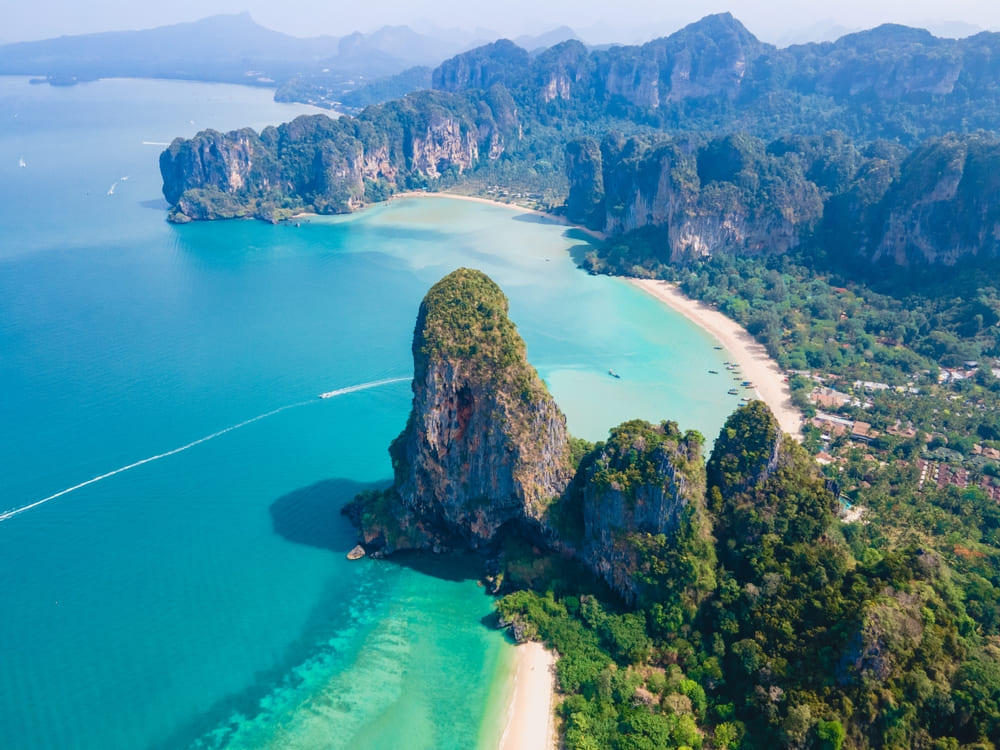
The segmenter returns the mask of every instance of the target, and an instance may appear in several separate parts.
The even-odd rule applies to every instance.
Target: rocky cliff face
[[[530,57],[527,52],[509,40],[502,39],[456,56],[442,63],[432,74],[433,88],[444,91],[459,92],[474,89],[486,90],[498,83],[509,87],[521,77],[530,64]]]
[[[1000,251],[1000,141],[995,136],[976,135],[967,137],[949,136],[929,143],[915,151],[901,166],[899,179],[888,189],[871,228],[870,251],[873,260],[887,260],[902,266],[929,264],[953,265],[960,260],[977,257],[996,257]]]
[[[570,218],[614,236],[652,227],[666,230],[668,258],[674,261],[722,252],[749,254],[782,253],[794,248],[817,225],[823,213],[820,189],[806,178],[798,164],[775,166],[780,159],[766,152],[763,143],[744,137],[729,137],[708,142],[699,148],[680,140],[623,139],[614,135],[606,137],[599,148],[589,139],[571,144],[567,151],[567,168],[570,185],[567,213]]]
[[[564,491],[572,476],[565,420],[533,368],[526,362],[524,344],[507,315],[507,300],[497,286],[481,272],[461,268],[434,285],[421,305],[413,341],[414,366],[413,407],[406,428],[390,447],[396,479],[391,491],[394,517],[364,529],[367,542],[384,544],[388,551],[405,547],[426,548],[439,545],[476,549],[493,541],[502,526],[512,522],[538,525],[548,505]]]
[[[506,144],[520,139],[520,124],[512,100],[500,92],[473,98],[428,92],[365,111],[360,117],[334,120],[324,116],[305,116],[276,128],[270,127],[258,134],[248,128],[224,134],[207,130],[190,139],[177,139],[160,156],[164,195],[173,207],[170,217],[175,221],[248,215],[270,218],[278,208],[333,213],[347,212],[366,202],[381,199],[398,190],[433,182],[447,172],[459,174],[476,166],[482,159],[495,160],[505,152]]]
[[[909,155],[898,145],[880,141],[860,148],[842,133],[832,132],[817,137],[790,136],[767,143],[745,135],[709,139],[606,136],[599,145],[593,138],[573,141],[566,148],[566,168],[570,185],[567,217],[614,237],[648,229],[656,230],[653,244],[633,243],[629,253],[613,258],[613,270],[631,275],[661,264],[716,254],[782,254],[800,246],[822,248],[827,255],[859,268],[874,263],[913,267],[943,265],[1000,257],[1000,139],[991,134],[951,135],[929,141]]]
[[[442,64],[433,75],[433,87],[451,92],[500,84],[523,95],[522,105],[532,102],[563,105],[563,111],[581,110],[662,125],[674,130],[692,129],[746,131],[773,137],[793,119],[800,133],[837,127],[872,137],[888,137],[913,144],[915,122],[924,121],[937,135],[959,128],[993,127],[988,114],[998,104],[996,81],[1000,71],[1000,35],[986,33],[959,40],[937,38],[926,31],[891,24],[845,36],[833,43],[795,45],[782,50],[758,40],[732,15],[724,13],[705,17],[668,36],[637,46],[620,45],[590,52],[577,42],[566,42],[534,56],[505,40],[460,54]],[[984,108],[968,106],[972,91],[980,92],[991,104]]]
[[[728,13],[707,17],[666,38],[653,41],[642,47],[639,55],[624,54],[619,50],[611,50],[599,58],[598,66],[608,98],[619,97],[643,109],[655,109],[670,103],[706,97],[737,98],[750,65],[757,58],[774,48],[759,41]]]
[[[625,423],[612,430],[609,440],[598,448],[584,470],[586,477],[583,493],[584,541],[582,552],[585,563],[627,601],[635,603],[642,590],[642,544],[636,544],[636,538],[663,535],[670,544],[686,525],[685,533],[691,533],[694,520],[703,516],[705,481],[701,454],[701,436],[694,433],[681,434],[675,423],[664,423],[658,426],[639,421]]]
[[[279,182],[280,171],[269,150],[255,131],[247,128],[225,134],[213,130],[203,131],[197,141],[175,140],[168,149],[161,154],[160,163],[164,184],[163,192],[169,203],[176,204],[186,189],[197,186],[202,188],[213,187],[224,192],[236,193],[252,182],[259,184],[262,190],[269,190]]]

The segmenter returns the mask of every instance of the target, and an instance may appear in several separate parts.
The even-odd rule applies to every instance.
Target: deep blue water
[[[590,277],[575,268],[570,253],[586,244],[573,231],[506,209],[440,198],[399,201],[348,217],[277,226],[251,222],[167,225],[156,160],[164,142],[209,126],[221,129],[283,121],[307,108],[273,104],[262,90],[170,82],[106,81],[62,90],[0,77],[0,513],[26,507],[98,476],[111,475],[0,521],[0,745],[11,750],[141,748],[462,748],[496,746],[510,662],[508,645],[479,621],[492,606],[468,573],[452,564],[430,574],[407,562],[345,561],[354,536],[337,511],[359,489],[390,477],[386,446],[403,426],[409,406],[410,340],[419,300],[434,281],[459,265],[481,268],[503,286],[532,360],[566,412],[572,432],[595,440],[624,418],[673,419],[713,436],[734,404],[731,396],[705,388],[700,375],[723,358],[702,332],[618,280]],[[318,392],[389,381],[320,402]]]

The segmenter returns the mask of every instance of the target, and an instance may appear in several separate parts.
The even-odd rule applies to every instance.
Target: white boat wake
[[[154,462],[180,453],[254,423],[288,410],[315,403],[314,399],[283,406],[228,427],[166,452],[151,456],[92,478],[27,505],[0,513],[0,522],[2,522],[83,488],[146,464]],[[329,398],[410,380],[410,378],[391,378],[344,387],[322,394],[320,398]]]
[[[318,398],[327,399],[346,394],[378,387],[389,384],[403,382],[411,380],[409,377],[398,377],[386,379],[350,386],[320,394]]]

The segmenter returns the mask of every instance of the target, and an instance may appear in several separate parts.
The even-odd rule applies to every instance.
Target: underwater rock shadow
[[[555,215],[535,212],[525,212],[527,213],[517,213],[511,216],[511,220],[526,223],[550,225],[562,225],[568,228],[573,228],[566,224],[563,219]],[[529,209],[524,210],[529,211]]]
[[[269,506],[273,530],[282,537],[291,542],[322,549],[345,553],[356,543],[356,532],[348,520],[341,515],[341,508],[363,490],[386,488],[391,482],[387,481],[369,483],[361,483],[349,479],[335,478],[320,481],[308,486],[294,490],[280,497]]]
[[[511,217],[513,221],[536,224],[561,226],[565,228],[564,236],[576,240],[580,240],[591,245],[600,244],[601,241],[582,227],[568,222],[564,216],[559,214],[539,213],[519,213]]]

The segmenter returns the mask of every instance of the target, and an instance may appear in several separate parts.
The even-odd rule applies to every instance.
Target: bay
[[[202,128],[263,127],[312,110],[270,102],[266,91],[229,86],[119,79],[60,89],[0,77],[0,512],[34,506],[0,521],[0,715],[4,748],[446,748],[495,747],[501,729],[513,648],[481,622],[492,606],[475,581],[474,565],[417,558],[349,563],[343,557],[355,537],[337,511],[359,490],[390,478],[387,444],[403,427],[409,407],[410,344],[417,307],[428,286],[459,265],[480,268],[502,285],[532,360],[566,413],[572,433],[594,440],[624,418],[671,419],[713,437],[734,403],[721,386],[706,388],[702,374],[724,357],[703,332],[619,280],[584,275],[572,259],[588,247],[586,236],[540,217],[495,206],[435,197],[395,201],[352,215],[274,226],[248,221],[172,226],[167,224],[156,163],[163,143]],[[346,392],[322,402],[315,395],[337,389]]]

